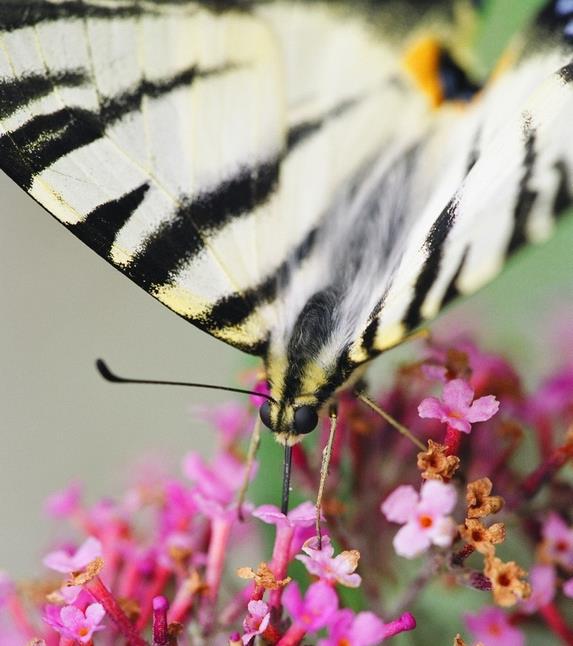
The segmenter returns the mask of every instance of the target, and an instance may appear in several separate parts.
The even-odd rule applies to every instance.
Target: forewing
[[[271,217],[284,137],[284,115],[281,103],[281,83],[275,44],[263,24],[240,11],[216,13],[194,3],[105,2],[41,2],[0,3],[0,72],[2,88],[0,162],[4,170],[71,231],[150,293],[196,324],[209,330],[208,310],[214,301],[251,283],[257,274],[248,239],[243,253],[236,253],[232,236],[223,236],[235,220],[248,220],[253,213]],[[254,350],[258,339],[246,336],[236,343]]]

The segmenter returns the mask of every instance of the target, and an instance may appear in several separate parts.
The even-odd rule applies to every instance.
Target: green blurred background
[[[227,396],[197,391],[108,385],[96,375],[92,362],[100,355],[119,371],[144,377],[199,380],[230,385],[245,365],[245,356],[202,333],[162,307],[83,246],[5,178],[1,177],[0,297],[2,302],[0,443],[0,567],[20,576],[38,572],[38,559],[50,533],[40,509],[46,495],[75,479],[83,481],[90,499],[118,491],[136,457],[160,454],[174,466],[189,447],[212,450],[212,438],[191,408],[193,404],[228,400]],[[549,360],[547,322],[562,307],[562,316],[573,328],[573,217],[564,220],[552,241],[516,257],[502,276],[485,290],[450,309],[437,323],[437,327],[449,327],[454,320],[478,321],[487,344],[511,354],[533,382]],[[459,611],[481,604],[482,595],[436,588],[424,595],[417,609],[421,625],[414,635],[406,635],[393,642],[402,645],[449,644],[459,626]],[[540,0],[492,0],[484,4],[484,18],[475,40],[481,66],[489,68],[514,30],[541,4]],[[269,457],[258,478],[263,478],[267,501],[278,500],[280,450],[267,436],[263,452]],[[374,380],[383,380],[385,372],[410,349],[406,348],[378,360]],[[531,634],[528,645],[551,644],[549,639]],[[405,564],[404,576],[411,576],[416,565]]]

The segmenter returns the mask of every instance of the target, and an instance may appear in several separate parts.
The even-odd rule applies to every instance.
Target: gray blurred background
[[[229,395],[174,388],[113,385],[103,382],[92,367],[95,357],[105,357],[118,372],[143,377],[201,380],[220,384],[237,384],[237,373],[249,364],[245,356],[201,332],[173,314],[118,273],[77,240],[6,178],[2,175],[0,218],[1,359],[0,502],[0,568],[19,576],[38,572],[38,559],[54,526],[40,511],[46,495],[76,479],[86,483],[87,497],[93,499],[116,492],[125,480],[128,465],[145,455],[164,455],[175,468],[181,455],[192,446],[209,451],[212,436],[191,411],[193,402],[227,401]],[[555,312],[573,328],[573,217],[568,217],[551,242],[521,255],[492,286],[453,308],[438,321],[437,328],[450,328],[461,319],[479,330],[490,346],[513,354],[533,381],[551,355],[545,330]],[[402,354],[391,353],[377,361],[378,379]]]
[[[92,499],[118,490],[126,477],[126,466],[145,455],[158,454],[176,461],[188,448],[209,446],[209,433],[192,412],[192,402],[225,401],[229,396],[189,389],[114,385],[104,382],[95,371],[94,358],[103,356],[115,370],[127,375],[231,384],[244,361],[242,354],[204,334],[157,303],[73,237],[3,174],[0,178],[0,281],[2,314],[0,340],[0,568],[15,574],[30,574],[38,570],[38,556],[50,533],[40,509],[46,495],[75,479],[85,482],[88,495]]]

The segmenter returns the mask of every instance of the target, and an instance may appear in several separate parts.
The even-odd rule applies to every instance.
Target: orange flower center
[[[338,646],[352,646],[351,642],[346,638],[343,638],[338,641]]]
[[[86,627],[80,627],[78,631],[78,636],[80,637],[84,637],[89,634],[89,629]]]
[[[495,623],[493,623],[488,626],[488,632],[493,636],[499,636],[502,634],[502,630],[499,624]]]
[[[422,528],[426,529],[432,526],[433,524],[433,520],[431,516],[425,515],[423,515],[419,517],[419,523]]]
[[[477,529],[472,532],[472,540],[475,542],[480,542],[484,539],[483,533],[481,530]]]

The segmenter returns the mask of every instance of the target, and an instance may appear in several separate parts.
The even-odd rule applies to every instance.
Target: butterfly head
[[[313,431],[318,424],[318,419],[317,404],[308,404],[304,403],[300,405],[286,404],[267,400],[261,406],[259,410],[260,417],[264,425],[272,431],[277,434],[277,440],[282,443],[286,443],[291,445],[297,443],[305,435]]]

